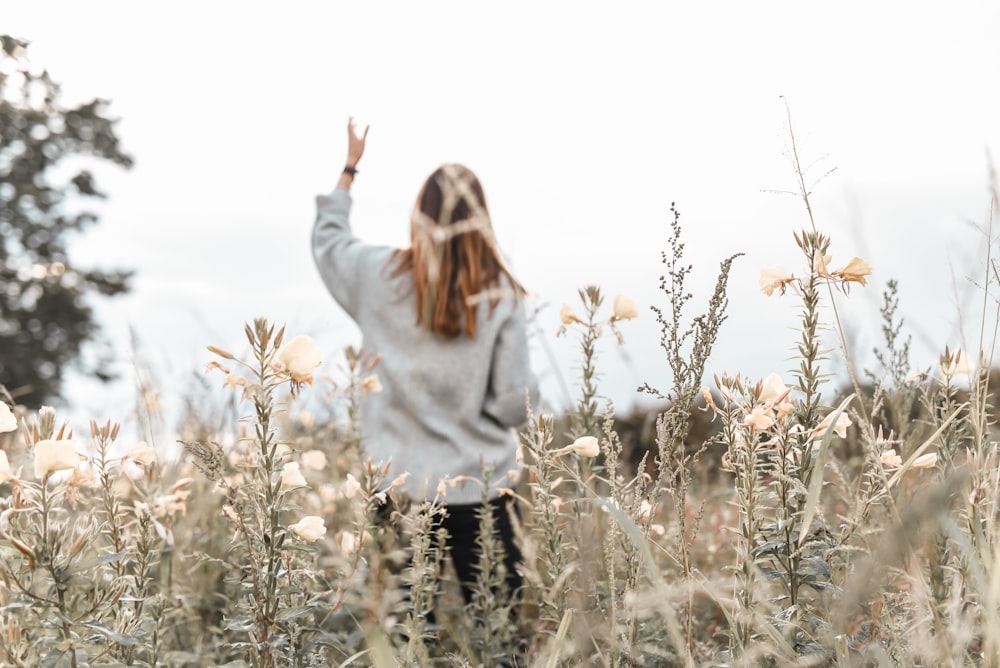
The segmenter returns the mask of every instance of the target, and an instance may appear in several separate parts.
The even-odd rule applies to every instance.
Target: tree
[[[87,166],[109,162],[128,169],[133,159],[121,150],[114,128],[115,121],[107,117],[107,102],[98,98],[75,107],[61,107],[59,100],[60,89],[46,71],[33,67],[27,56],[27,42],[0,34],[0,252],[0,381],[22,405],[35,406],[59,397],[65,372],[73,366],[106,382],[112,378],[101,363],[84,362],[85,344],[100,341],[100,329],[87,298],[94,293],[111,297],[129,291],[130,271],[102,271],[73,265],[65,248],[69,236],[98,221],[96,214],[79,208],[88,198],[104,198]]]

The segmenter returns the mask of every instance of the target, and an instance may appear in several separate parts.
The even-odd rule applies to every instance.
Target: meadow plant
[[[387,481],[389,462],[368,461],[359,416],[367,394],[379,391],[378,359],[347,348],[338,379],[317,375],[322,358],[308,337],[291,338],[262,318],[246,326],[247,360],[215,347],[207,370],[246,419],[215,416],[181,427],[186,456],[176,461],[152,445],[155,382],[143,375],[135,440],[113,421],[93,422],[83,439],[49,407],[32,414],[0,390],[0,665],[7,666],[603,666],[1000,666],[1000,464],[995,425],[996,292],[1000,279],[992,254],[997,195],[993,184],[984,267],[972,283],[982,294],[978,339],[942,344],[940,359],[917,370],[901,316],[897,282],[886,282],[880,311],[883,341],[873,354],[878,368],[856,373],[837,303],[868,284],[873,268],[860,257],[833,263],[840,244],[819,231],[793,133],[790,153],[808,223],[794,234],[795,271],[776,265],[760,272],[765,297],[798,300],[792,368],[760,378],[709,369],[711,352],[726,317],[728,279],[736,254],[723,260],[705,310],[690,317],[692,265],[685,260],[679,213],[674,206],[661,284],[666,305],[654,308],[671,385],[639,388],[664,402],[649,438],[625,440],[614,406],[601,395],[601,342],[624,344],[625,322],[640,315],[633,300],[618,294],[610,307],[597,285],[579,290],[580,306],[561,308],[561,334],[574,334],[580,352],[577,400],[565,416],[532,411],[519,439],[525,479],[500,494],[516,500],[515,535],[522,552],[520,592],[507,590],[507,569],[491,511],[479,515],[480,558],[471,603],[463,607],[440,522],[454,484],[480,484],[488,500],[490,470],[479,480],[441,480],[435,498],[419,502],[396,494],[406,475]],[[325,382],[330,390],[308,398],[326,413],[312,413],[299,395]],[[849,382],[836,389],[830,380],[846,369]]]

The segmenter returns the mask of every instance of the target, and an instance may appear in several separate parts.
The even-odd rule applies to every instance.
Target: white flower
[[[147,445],[145,441],[140,441],[124,455],[123,460],[130,460],[147,467],[156,462],[156,453],[155,449]]]
[[[855,256],[846,266],[841,269],[832,271],[832,274],[841,278],[846,282],[857,282],[864,286],[866,283],[866,277],[872,273],[872,266],[865,260]]]
[[[846,429],[853,424],[846,412],[842,412],[838,417],[836,422],[833,427],[834,433],[841,438],[846,438]],[[824,419],[812,432],[814,437],[817,436],[822,437],[830,426],[833,413],[829,413]]]
[[[779,375],[775,373],[771,373],[763,382],[758,400],[762,403],[771,403],[773,406],[778,400],[783,399],[788,390]]]
[[[346,531],[342,531],[338,534],[336,539],[343,551],[348,554],[354,553],[357,549],[359,542],[357,537],[354,533]]]
[[[288,529],[293,533],[308,542],[314,542],[325,535],[327,530],[323,518],[316,516],[306,516],[296,523],[289,526]]]
[[[813,264],[812,269],[814,273],[821,275],[829,275],[828,265],[832,260],[832,255],[823,255],[821,251],[817,249],[814,251]]]
[[[381,392],[383,388],[377,375],[375,374],[371,374],[362,379],[361,384],[362,391],[370,392]]]
[[[917,469],[930,468],[934,467],[936,465],[938,457],[937,453],[928,453],[916,458],[911,465],[911,468]]]
[[[881,463],[888,468],[898,468],[903,465],[900,455],[896,454],[895,449],[886,449],[881,456]]]
[[[568,304],[563,304],[560,310],[560,321],[563,326],[568,326],[577,323],[582,322],[576,315]]]
[[[634,300],[629,296],[622,294],[617,294],[614,300],[614,314],[612,319],[616,321],[621,320],[627,320],[639,318],[638,308]]]
[[[578,438],[571,444],[555,451],[553,454],[558,456],[572,452],[580,456],[587,457],[597,457],[600,453],[600,444],[597,438],[592,436],[583,436]]]
[[[14,480],[14,479],[11,473],[9,462],[5,451],[0,450],[0,484]]]
[[[312,449],[301,454],[301,463],[305,468],[313,470],[323,470],[327,464],[327,459],[326,455],[323,451]]]
[[[0,433],[3,433],[13,431],[17,429],[17,420],[10,408],[5,402],[0,401]]]
[[[42,481],[48,474],[58,471],[76,468],[80,461],[80,457],[76,450],[73,442],[69,440],[59,440],[48,439],[39,441],[35,446],[34,459],[35,477]]]
[[[356,494],[362,490],[362,486],[352,473],[348,473],[346,476],[346,480],[343,486],[343,495],[347,498],[353,498]]]
[[[782,266],[773,266],[761,270],[759,282],[761,290],[770,297],[777,288],[783,295],[786,286],[794,280],[794,275],[786,268]]]
[[[300,383],[312,383],[312,372],[322,364],[322,354],[311,338],[300,334],[279,348],[276,354],[276,360],[283,370],[287,372],[292,381]]]
[[[755,406],[750,413],[745,416],[743,423],[746,426],[750,426],[759,431],[763,431],[768,429],[774,424],[775,420],[773,416],[772,411],[761,406]]]
[[[281,474],[281,484],[283,488],[307,486],[307,482],[301,472],[298,462],[287,462],[282,469]]]

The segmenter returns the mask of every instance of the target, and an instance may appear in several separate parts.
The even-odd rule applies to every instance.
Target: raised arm
[[[353,182],[357,165],[361,158],[364,152],[366,139],[369,127],[366,125],[361,136],[358,136],[352,117],[348,118],[348,154],[344,169],[337,183],[337,187],[345,190],[349,190]]]

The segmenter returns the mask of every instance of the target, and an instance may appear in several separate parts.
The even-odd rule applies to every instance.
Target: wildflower
[[[213,370],[218,370],[226,374],[230,374],[230,370],[228,368],[216,361],[211,361],[205,365],[205,371],[209,372]]]
[[[744,418],[743,423],[745,426],[749,426],[759,431],[763,431],[771,427],[775,422],[772,411],[761,406],[755,406],[749,414]]]
[[[312,372],[322,364],[321,352],[310,337],[301,335],[295,337],[289,342],[279,348],[276,354],[276,360],[281,369],[286,372],[292,381],[296,383],[312,383]]]
[[[341,531],[337,537],[337,541],[341,548],[344,552],[350,554],[356,551],[359,543],[357,536],[354,533],[346,531]]]
[[[12,476],[8,459],[5,451],[0,450],[0,484],[14,480],[13,476]]]
[[[763,382],[758,399],[762,403],[769,403],[772,405],[785,398],[789,391],[778,374],[772,372]]]
[[[5,402],[0,402],[0,433],[10,432],[17,429],[17,420],[10,408]]]
[[[289,526],[288,529],[293,533],[308,542],[314,542],[325,535],[327,530],[323,518],[316,516],[306,516],[296,523]]]
[[[898,468],[903,465],[900,455],[896,454],[895,449],[886,449],[881,456],[881,463],[887,468]]]
[[[974,369],[972,364],[967,354],[962,347],[958,349],[951,355],[946,347],[945,353],[942,356],[940,362],[942,373],[948,378],[962,374],[966,375],[972,373]]]
[[[385,491],[390,491],[404,484],[410,474],[408,471],[400,474],[393,479]]]
[[[307,482],[301,472],[298,462],[288,462],[283,467],[281,473],[281,484],[283,488],[307,486]]]
[[[346,498],[353,498],[358,492],[362,490],[362,486],[352,473],[348,473],[343,488],[343,493]]]
[[[838,417],[836,422],[833,427],[834,433],[841,438],[846,438],[846,429],[853,424],[849,417],[846,413],[842,412]],[[833,413],[827,415],[821,423],[813,430],[812,434],[814,437],[821,436],[826,433],[831,424],[832,417]]]
[[[634,300],[629,296],[622,294],[617,294],[614,300],[614,314],[612,318],[613,321],[624,320],[629,320],[638,318],[639,314],[637,306]]]
[[[301,463],[305,468],[318,471],[326,468],[327,460],[326,454],[322,451],[313,449],[305,452],[301,456]]]
[[[576,315],[568,304],[563,304],[560,310],[560,321],[563,326],[568,326],[577,323],[583,323]]]
[[[234,374],[228,374],[224,380],[223,385],[224,387],[228,387],[235,390],[239,387],[245,387],[247,383],[246,379],[241,376]]]
[[[446,481],[443,477],[439,482],[437,486],[436,491],[437,496],[442,497],[446,497],[447,488]]]
[[[830,274],[828,268],[829,263],[832,259],[832,255],[823,255],[821,251],[817,249],[814,252],[812,268],[813,273],[829,276]]]
[[[145,467],[148,467],[156,462],[156,453],[154,448],[148,446],[145,441],[140,441],[134,447],[129,450],[123,458],[123,461],[127,459],[135,462]]]
[[[156,518],[163,518],[169,515],[173,517],[177,514],[186,515],[186,499],[190,494],[190,490],[177,490],[171,494],[159,496],[153,501],[153,512]]]
[[[715,403],[710,389],[706,386],[702,385],[700,389],[701,394],[705,402],[705,411],[710,407],[715,407]]]
[[[782,266],[773,266],[761,270],[759,282],[761,290],[765,293],[766,296],[771,296],[776,289],[783,295],[787,285],[792,283],[795,279],[794,275],[786,268]]]
[[[76,468],[80,461],[80,457],[76,450],[72,441],[63,439],[59,440],[48,439],[39,441],[35,446],[34,459],[35,477],[41,480],[53,472]]]
[[[865,277],[872,273],[872,266],[865,260],[855,256],[846,266],[841,269],[832,271],[832,274],[840,278],[846,282],[856,282],[866,286],[866,281]]]
[[[362,390],[366,392],[381,392],[383,388],[377,375],[375,374],[371,374],[362,379],[361,384]]]
[[[931,468],[936,465],[938,457],[937,453],[928,453],[918,457],[911,463],[911,468],[918,469]]]
[[[643,499],[640,505],[639,511],[640,513],[640,517],[645,520],[649,519],[651,515],[653,510],[653,506],[648,499]]]
[[[600,445],[598,439],[592,436],[583,436],[578,438],[571,444],[552,452],[554,456],[560,456],[572,452],[584,457],[597,457],[600,453]]]

